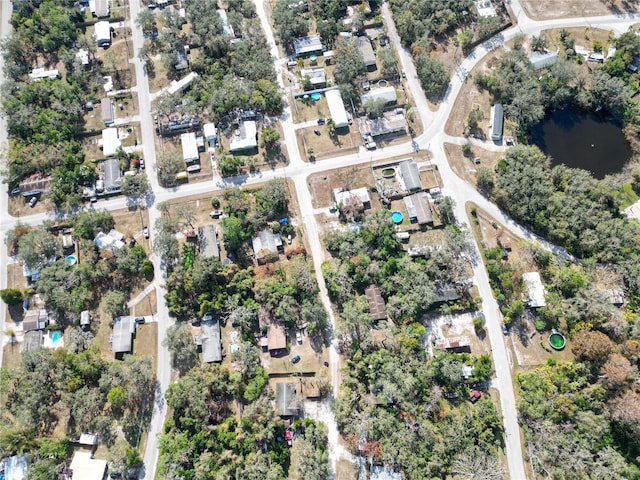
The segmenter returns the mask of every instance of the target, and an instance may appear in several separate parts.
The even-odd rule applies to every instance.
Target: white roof
[[[370,197],[368,191],[366,187],[362,187],[357,189],[344,191],[340,188],[335,189],[333,193],[336,203],[346,205],[351,198],[355,197],[359,199],[363,204],[370,203]]]
[[[490,0],[481,0],[475,2],[475,6],[477,13],[478,17],[486,17],[497,16],[496,11],[492,4]]]
[[[107,464],[106,460],[92,458],[92,452],[76,451],[70,466],[73,473],[72,480],[102,480],[105,474]]]
[[[170,94],[174,94],[181,91],[193,81],[198,75],[196,72],[190,72],[190,73],[178,81],[172,81],[167,91]]]
[[[232,25],[229,24],[227,13],[224,9],[218,9],[217,12],[218,15],[221,20],[223,28],[222,29],[222,34],[231,37],[235,37],[235,34]]]
[[[372,100],[383,99],[388,103],[393,103],[397,101],[396,89],[392,86],[388,86],[386,87],[373,89],[368,92],[364,93],[361,97],[361,102],[363,105]]]
[[[46,70],[43,68],[34,68],[29,75],[30,78],[35,81],[47,78],[50,79],[59,78],[60,74],[58,69]]]
[[[207,123],[203,125],[203,130],[204,136],[208,139],[217,137],[217,130],[214,123]]]
[[[108,21],[102,21],[95,23],[95,28],[94,35],[98,43],[107,42],[111,42],[111,33],[110,26]]]
[[[110,233],[106,234],[103,232],[99,232],[94,239],[94,243],[98,249],[102,250],[109,247],[120,249],[124,246],[124,242],[120,239]]]
[[[183,159],[187,163],[195,161],[199,159],[199,155],[198,150],[196,136],[194,132],[187,133],[183,133],[181,136],[181,140]]]
[[[21,480],[25,477],[27,469],[27,464],[26,459],[24,455],[19,456],[15,455],[4,460],[4,480]]]
[[[78,58],[82,64],[83,65],[88,65],[90,62],[89,50],[81,48],[76,54],[76,58]]]
[[[257,139],[256,141],[257,127],[255,121],[243,121],[241,124],[234,138],[230,143],[230,151],[236,151],[249,150],[257,147]]]
[[[534,308],[542,307],[546,306],[545,291],[539,272],[526,272],[521,276],[526,287],[528,296],[528,306]]]
[[[336,89],[325,91],[325,94],[331,117],[334,123],[336,128],[340,128],[348,126],[349,122],[340,91]]]
[[[115,155],[119,147],[121,147],[121,143],[118,136],[118,129],[114,127],[115,128],[109,128],[102,130],[102,139],[103,153],[106,157],[110,156]]]
[[[535,70],[538,70],[550,66],[558,62],[559,49],[554,52],[548,52],[544,53],[540,52],[533,52],[529,59]]]

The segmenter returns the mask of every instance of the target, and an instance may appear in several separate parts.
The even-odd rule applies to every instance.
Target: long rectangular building
[[[331,118],[334,122],[335,128],[342,128],[347,127],[349,123],[347,114],[340,91],[336,89],[325,91],[325,94],[330,113]]]
[[[188,164],[199,161],[199,156],[197,144],[196,135],[193,131],[188,133],[183,133],[181,136],[181,143],[184,162]]]

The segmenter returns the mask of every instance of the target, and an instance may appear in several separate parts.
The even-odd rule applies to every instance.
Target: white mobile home
[[[188,164],[196,162],[199,160],[199,156],[197,144],[196,135],[193,131],[189,133],[185,133],[181,135],[181,139],[182,151],[184,161]]]
[[[95,28],[94,35],[98,46],[106,47],[110,46],[111,42],[111,29],[110,25],[108,21],[100,21],[95,24]]]
[[[492,121],[491,126],[491,139],[497,142],[501,141],[503,136],[503,125],[504,117],[503,108],[502,104],[495,104],[492,108],[491,117]]]
[[[243,121],[239,126],[239,127],[236,131],[234,138],[230,141],[230,152],[235,152],[248,151],[256,149],[258,145],[257,140],[257,126],[255,121]]]
[[[207,123],[203,125],[203,133],[205,137],[210,148],[215,148],[217,141],[217,131],[216,127],[214,123]]]
[[[349,124],[347,113],[344,105],[340,91],[337,89],[325,91],[325,94],[330,113],[331,118],[333,121],[336,128],[343,128],[348,126]]]

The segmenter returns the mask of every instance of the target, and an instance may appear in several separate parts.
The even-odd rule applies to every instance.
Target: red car
[[[285,439],[287,443],[288,446],[292,446],[292,442],[293,436],[291,430],[286,430],[285,433]]]
[[[482,394],[483,393],[477,390],[473,390],[470,395],[470,400],[473,404],[474,403],[481,398]]]

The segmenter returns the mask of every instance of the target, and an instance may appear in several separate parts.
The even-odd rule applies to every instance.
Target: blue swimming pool
[[[321,97],[321,94],[316,92],[312,94],[311,95],[311,99],[314,101],[319,101]]]
[[[398,224],[402,223],[403,219],[403,215],[401,212],[397,211],[393,211],[391,214],[392,221],[396,224]]]
[[[52,337],[52,343],[57,343],[60,339],[62,334],[58,331],[53,331],[52,334],[51,339]]]

